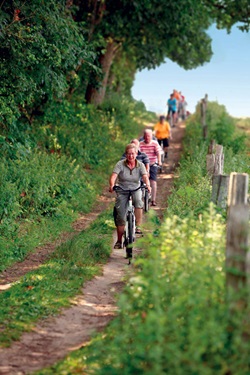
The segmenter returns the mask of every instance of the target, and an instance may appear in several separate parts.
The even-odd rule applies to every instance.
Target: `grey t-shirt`
[[[127,164],[126,160],[120,160],[122,161],[118,161],[113,170],[113,173],[116,173],[118,176],[116,183],[121,187],[124,189],[135,189],[139,187],[140,185],[140,180],[142,176],[142,175],[147,174],[146,170],[145,165],[137,160],[136,159],[136,164],[134,169],[131,170],[127,165]]]

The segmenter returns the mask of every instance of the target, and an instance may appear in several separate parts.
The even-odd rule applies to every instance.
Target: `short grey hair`
[[[129,149],[133,149],[137,152],[135,153],[138,153],[138,149],[136,145],[132,143],[131,143],[127,145],[125,149],[125,151],[126,155]]]

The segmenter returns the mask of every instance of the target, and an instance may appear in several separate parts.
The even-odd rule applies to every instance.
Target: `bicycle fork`
[[[125,237],[124,245],[126,248],[126,258],[130,259],[129,260],[129,264],[130,264],[132,256],[132,250],[133,243],[135,240],[135,219],[134,208],[132,202],[132,198],[131,195],[128,202],[127,221],[126,219],[125,232]]]

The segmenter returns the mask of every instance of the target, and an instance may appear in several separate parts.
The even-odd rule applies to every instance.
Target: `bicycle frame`
[[[115,187],[114,185],[114,191],[118,192],[120,191],[124,193],[128,193],[128,205],[127,209],[125,226],[123,247],[127,248],[126,249],[126,258],[129,259],[129,265],[131,262],[133,247],[132,245],[135,240],[135,233],[136,229],[135,222],[135,218],[134,207],[132,201],[132,193],[142,188],[141,187],[140,185],[138,188],[132,190],[130,189],[126,190],[121,188],[121,187],[116,185]]]

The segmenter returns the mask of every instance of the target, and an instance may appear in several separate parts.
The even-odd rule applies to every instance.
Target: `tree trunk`
[[[98,89],[96,89],[93,85],[89,84],[87,88],[86,96],[86,100],[87,102],[96,106],[101,105],[103,101],[105,96],[107,84],[109,76],[111,66],[116,53],[119,47],[116,42],[112,41],[108,41],[105,54],[100,57],[100,63],[103,73],[103,78]]]

